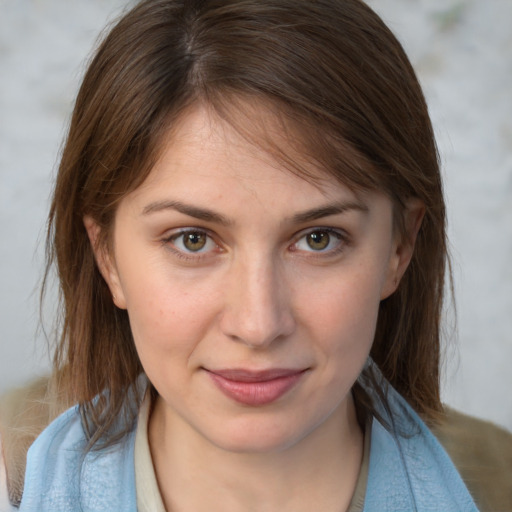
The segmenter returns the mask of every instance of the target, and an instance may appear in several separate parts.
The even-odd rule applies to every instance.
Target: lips
[[[261,406],[269,404],[276,401],[294,387],[304,375],[306,370],[288,369],[283,369],[279,368],[262,371],[251,371],[243,369],[206,370],[210,378],[220,391],[229,398],[239,403],[249,406]]]

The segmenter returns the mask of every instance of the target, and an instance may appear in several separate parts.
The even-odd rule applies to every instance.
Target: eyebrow
[[[309,222],[330,216],[344,213],[353,210],[365,213],[369,212],[368,206],[361,202],[348,201],[350,202],[337,202],[308,210],[297,214],[292,217],[292,222],[297,224]]]
[[[225,226],[229,226],[234,223],[225,216],[207,208],[199,207],[187,204],[180,201],[170,200],[164,200],[151,203],[143,208],[142,214],[146,215],[167,210],[174,210],[191,217],[205,221],[219,224]],[[364,213],[369,213],[369,207],[360,202],[348,201],[350,202],[337,202],[325,205],[301,212],[292,216],[290,220],[292,224],[299,224],[309,222],[333,215],[338,215],[353,210],[360,211]]]
[[[212,210],[183,203],[183,202],[171,200],[164,200],[151,203],[145,207],[142,212],[143,215],[148,215],[157,212],[168,210],[174,210],[194,218],[205,221],[219,224],[224,226],[228,226],[232,224],[232,221],[228,219],[224,216]]]

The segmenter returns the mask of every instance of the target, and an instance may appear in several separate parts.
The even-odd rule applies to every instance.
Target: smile
[[[227,369],[225,370],[206,370],[209,376],[220,391],[229,398],[239,403],[250,406],[262,406],[276,401],[295,386],[307,370],[287,369],[275,369],[263,371],[252,371],[241,369]]]

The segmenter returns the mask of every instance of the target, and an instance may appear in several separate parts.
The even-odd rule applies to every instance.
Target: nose
[[[260,258],[242,259],[233,263],[225,286],[225,304],[220,322],[222,332],[232,339],[245,344],[253,348],[265,348],[275,341],[289,336],[295,329],[295,321],[291,305],[291,292],[286,283],[282,269],[270,258]]]

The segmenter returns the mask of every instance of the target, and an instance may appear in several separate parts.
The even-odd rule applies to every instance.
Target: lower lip
[[[260,406],[269,404],[276,401],[295,386],[304,374],[304,371],[271,379],[253,382],[242,381],[229,379],[215,373],[208,372],[210,377],[218,388],[229,398],[239,403],[250,406]]]

